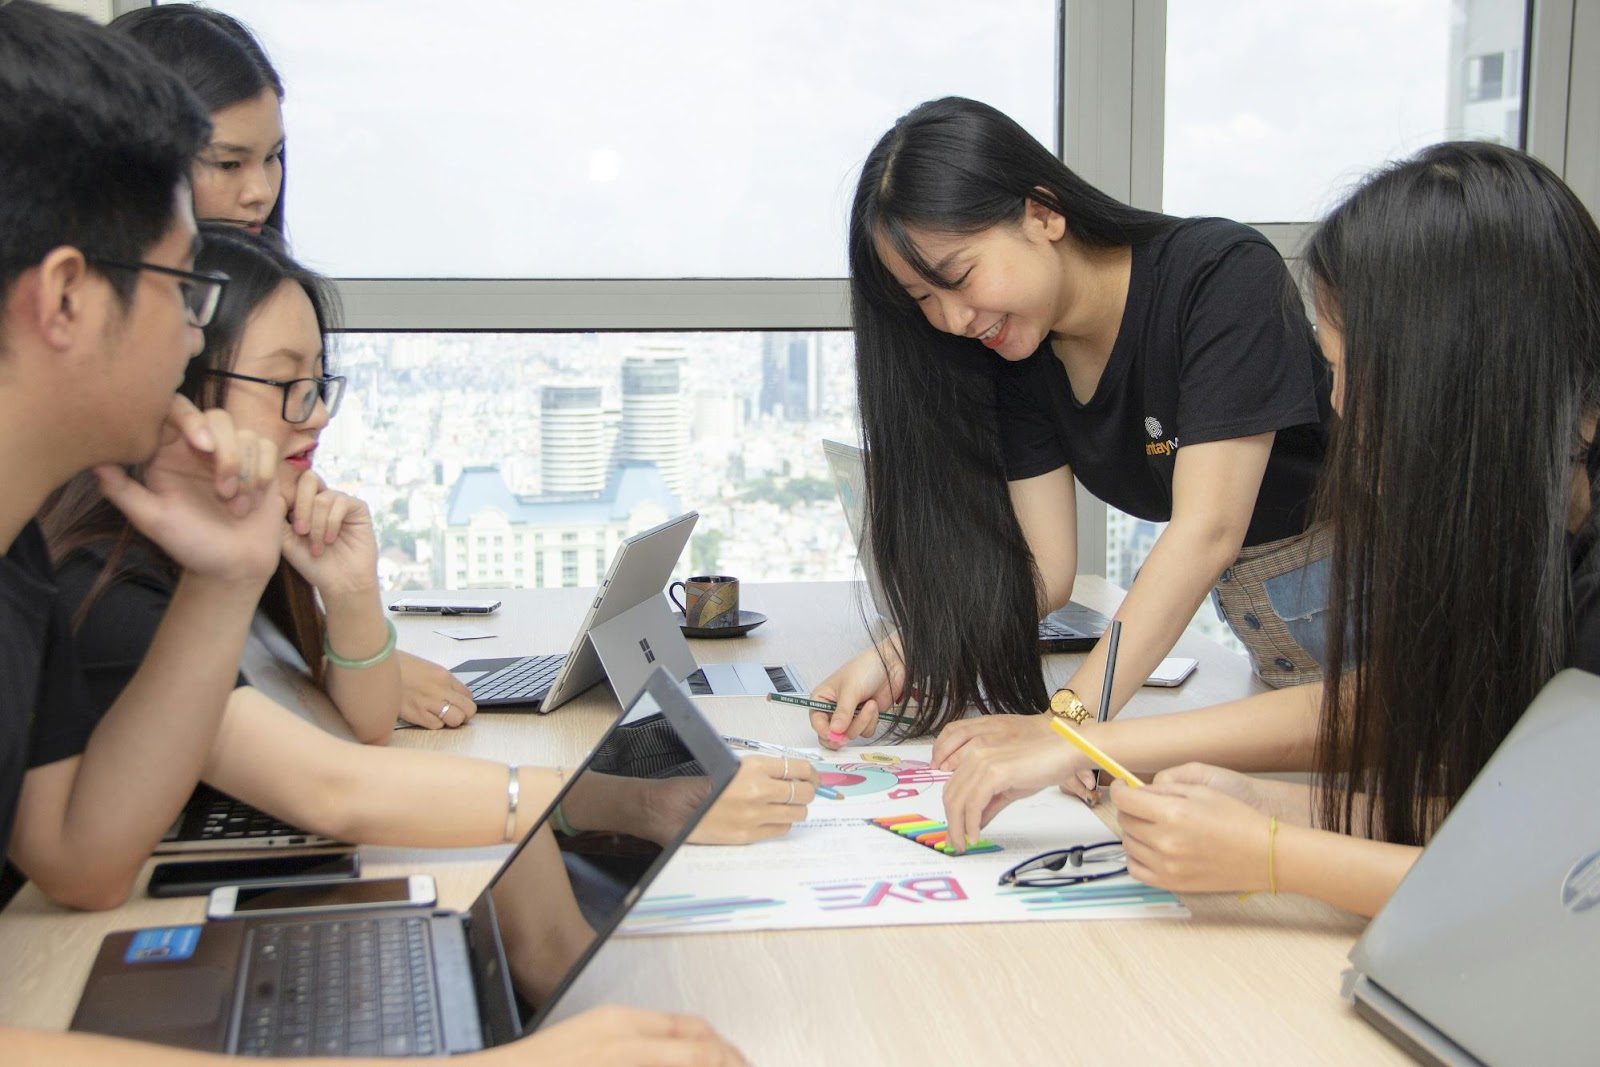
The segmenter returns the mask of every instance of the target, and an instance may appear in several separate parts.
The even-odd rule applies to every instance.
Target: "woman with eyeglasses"
[[[361,741],[385,739],[393,727],[400,683],[391,624],[379,600],[372,521],[364,503],[326,488],[311,469],[319,435],[337,410],[345,381],[329,374],[323,339],[332,314],[327,283],[292,260],[275,237],[207,224],[190,291],[194,302],[226,276],[213,316],[203,305],[193,321],[205,324],[205,348],[188,366],[181,392],[203,409],[218,407],[279,449],[278,487],[288,506],[280,568],[263,597],[251,640],[322,687]],[[241,675],[202,777],[207,784],[303,829],[351,842],[428,847],[478,846],[516,839],[559,789],[559,772],[546,768],[510,768],[491,761],[349,743],[275,703]],[[101,497],[91,476],[77,479],[50,499],[40,517],[56,567],[62,601],[77,627],[77,645],[92,700],[108,709],[141,662],[173,592],[177,570],[160,550],[141,536]],[[698,843],[741,844],[781,835],[805,817],[817,781],[814,767],[801,760],[761,756],[744,759],[739,774],[693,836]],[[696,802],[692,778],[670,778],[624,790],[637,804],[603,812],[568,810],[567,821],[575,829],[621,830],[660,843],[679,823],[683,805]]]
[[[359,741],[381,744],[391,733],[401,701],[399,666],[393,656],[393,630],[380,600],[376,570],[377,548],[370,512],[360,500],[327,488],[312,468],[318,439],[340,403],[345,380],[329,375],[323,339],[331,323],[332,297],[324,282],[293,263],[274,236],[254,237],[226,227],[206,223],[195,278],[185,283],[194,316],[197,304],[205,332],[205,350],[188,365],[181,392],[203,409],[221,407],[279,449],[278,488],[289,509],[280,568],[264,595],[260,615],[291,644],[314,683],[324,689]],[[140,662],[149,633],[131,620],[159,620],[170,592],[160,572],[167,567],[100,496],[93,480],[80,478],[56,494],[41,516],[68,598],[82,600],[78,610],[87,642],[106,651],[98,668],[116,676]],[[223,284],[204,282],[207,273],[227,276]]]
[[[1388,899],[1420,851],[1543,686],[1563,667],[1600,673],[1600,517],[1593,504],[1600,481],[1600,230],[1578,198],[1543,163],[1512,149],[1482,142],[1436,145],[1371,177],[1324,221],[1303,253],[1314,287],[1321,345],[1334,370],[1333,402],[1340,414],[1318,507],[1332,527],[1326,674],[1322,684],[1282,690],[1199,711],[1081,727],[1099,748],[1136,773],[1159,771],[1147,788],[1112,785],[1131,874],[1154,886],[1187,891],[1292,890],[1370,916]],[[969,837],[1012,800],[1075,779],[1088,765],[1073,746],[967,744],[959,722],[938,741],[934,759],[957,765],[944,794],[952,838]],[[1239,771],[1315,771],[1317,786],[1254,778]]]

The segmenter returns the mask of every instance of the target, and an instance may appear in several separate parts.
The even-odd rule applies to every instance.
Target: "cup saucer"
[[[686,625],[683,621],[685,615],[680,611],[672,614],[686,637],[701,639],[730,638],[744,635],[767,621],[767,616],[758,612],[740,609],[738,613],[738,621],[735,625],[715,627],[697,627]]]

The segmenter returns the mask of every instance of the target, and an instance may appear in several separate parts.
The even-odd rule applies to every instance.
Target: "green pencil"
[[[792,695],[773,692],[766,695],[768,701],[784,703],[819,711],[832,712],[837,709],[837,703]],[[880,712],[878,717],[883,720],[900,725],[915,725],[915,721],[912,717],[884,712]],[[858,709],[853,715],[860,714]]]

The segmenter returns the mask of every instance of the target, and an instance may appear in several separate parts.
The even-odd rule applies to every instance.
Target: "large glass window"
[[[1526,9],[1523,0],[1374,0],[1333,4],[1312,0],[1175,0],[1167,5],[1164,210],[1181,215],[1218,215],[1254,222],[1312,221],[1338,200],[1341,192],[1373,167],[1439,140],[1479,137],[1522,146],[1522,56],[1526,54]]]
[[[733,0],[594,0],[582,3],[514,0],[445,4],[426,0],[217,0],[257,31],[287,83],[290,228],[298,253],[339,277],[454,278],[842,277],[843,236],[854,172],[874,141],[900,114],[927,98],[955,94],[983,99],[1011,115],[1047,144],[1057,143],[1057,0],[919,0],[918,4],[809,0],[772,4]]]
[[[798,333],[344,334],[337,339],[334,367],[351,382],[342,407],[322,436],[317,469],[333,485],[371,503],[380,533],[382,579],[388,588],[597,585],[620,539],[685,510],[701,512],[682,573],[731,573],[751,581],[830,580],[857,577],[855,550],[820,449],[822,439],[857,440],[853,346],[847,332]]]

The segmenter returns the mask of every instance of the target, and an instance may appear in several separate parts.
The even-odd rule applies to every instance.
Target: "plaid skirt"
[[[1222,572],[1212,592],[1213,605],[1249,652],[1255,674],[1274,688],[1321,681],[1326,658],[1327,636],[1325,631],[1331,564],[1331,535],[1327,527],[1313,527],[1300,535],[1242,549],[1235,562]]]

